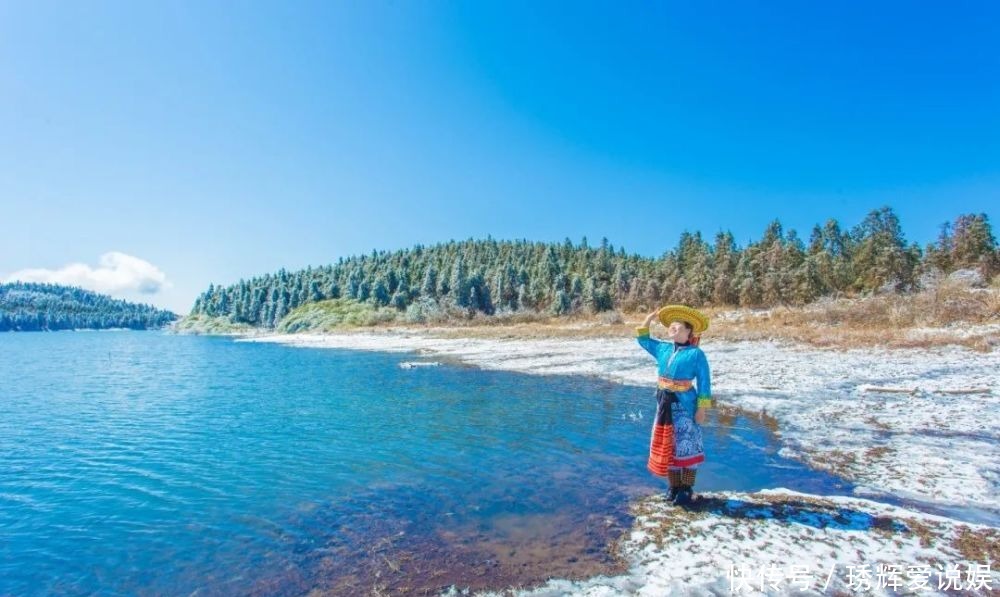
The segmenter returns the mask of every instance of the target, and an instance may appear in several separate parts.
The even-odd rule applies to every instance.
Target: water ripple
[[[397,365],[414,355],[303,349],[219,339],[125,332],[101,334],[0,334],[0,392],[0,569],[0,595],[304,594],[315,588],[339,595],[371,590],[356,583],[377,574],[389,588],[432,591],[452,583],[485,587],[535,583],[553,574],[570,577],[613,571],[604,547],[628,526],[627,500],[662,487],[644,471],[652,391],[571,377],[542,377],[453,366],[401,369]],[[698,478],[703,487],[748,490],[774,485],[830,493],[848,490],[839,481],[775,457],[769,433],[754,420],[720,420],[707,448],[712,465]],[[551,360],[538,366],[557,367],[562,361]]]

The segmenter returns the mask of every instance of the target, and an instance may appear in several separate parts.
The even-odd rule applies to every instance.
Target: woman
[[[701,333],[708,329],[708,319],[698,311],[682,305],[670,305],[651,313],[636,331],[638,343],[657,360],[658,368],[657,410],[653,427],[647,468],[655,475],[668,478],[670,487],[669,498],[674,504],[687,504],[692,500],[696,469],[705,460],[701,426],[705,421],[707,409],[714,407],[710,385],[710,370],[705,354],[698,346]],[[667,328],[668,343],[650,337],[649,324],[657,317]]]

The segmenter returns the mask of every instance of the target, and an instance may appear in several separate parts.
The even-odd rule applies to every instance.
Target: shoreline
[[[948,579],[958,577],[962,594],[991,596],[1000,584],[1000,571],[990,565],[1000,559],[1000,528],[965,523],[860,498],[814,495],[779,488],[752,492],[705,492],[694,506],[683,508],[671,506],[660,495],[640,500],[631,507],[635,520],[632,531],[615,546],[619,554],[631,564],[627,573],[615,576],[601,576],[581,581],[554,579],[544,585],[516,592],[521,597],[555,597],[569,595],[584,597],[686,595],[776,594],[781,595],[844,595],[867,589],[878,595],[895,595],[881,581],[925,594],[949,595]],[[500,597],[509,593],[503,590],[475,593],[481,597]],[[463,594],[454,588],[445,595]]]
[[[1000,376],[990,356],[955,347],[928,349],[818,349],[785,342],[713,342],[704,344],[713,372],[713,388],[719,409],[729,407],[771,420],[782,444],[781,454],[848,478],[869,495],[888,494],[944,506],[982,508],[1000,512],[1000,473],[993,464],[1000,461],[1000,415],[991,407],[997,400],[991,388],[1000,387]],[[272,342],[302,347],[407,352],[480,367],[534,374],[588,375],[627,385],[650,387],[655,374],[653,362],[635,343],[634,338],[524,339],[440,338],[431,333],[385,327],[376,331],[258,336],[237,341]],[[985,391],[968,394],[948,393],[958,387]],[[953,455],[949,461],[940,457],[942,451]]]
[[[615,545],[630,567],[624,575],[575,581],[557,580],[518,593],[530,596],[648,594],[729,590],[729,579],[718,554],[710,557],[704,551],[721,550],[734,566],[763,571],[767,566],[815,563],[793,561],[806,553],[817,562],[835,562],[845,579],[847,566],[873,565],[893,553],[901,566],[928,565],[935,571],[958,563],[985,564],[971,553],[1000,560],[1000,477],[993,463],[1000,461],[995,388],[1000,376],[989,355],[954,346],[925,349],[827,349],[774,341],[712,341],[703,344],[713,369],[713,387],[719,409],[734,409],[763,418],[781,442],[780,454],[839,475],[857,484],[854,497],[808,495],[781,488],[749,493],[709,491],[699,494],[708,500],[696,512],[672,507],[656,495],[635,502],[636,525]],[[335,333],[256,336],[237,341],[278,343],[299,347],[415,353],[421,359],[543,375],[559,374],[586,375],[632,386],[651,387],[656,365],[631,337],[553,338],[473,338],[400,328]],[[949,509],[966,513],[979,509],[989,520],[968,522],[940,513]],[[920,502],[935,512],[877,501],[879,495]],[[949,394],[956,386],[986,388],[987,393]],[[694,554],[677,567],[678,541]],[[822,592],[851,589],[843,579],[833,582]],[[994,588],[1000,586],[1000,569],[987,572]],[[774,516],[747,515],[762,508],[776,511]],[[942,449],[950,450],[954,463],[940,457]],[[858,526],[842,520],[867,520],[871,524]],[[899,522],[886,533],[884,519]],[[830,520],[822,525],[812,524],[817,518]]]

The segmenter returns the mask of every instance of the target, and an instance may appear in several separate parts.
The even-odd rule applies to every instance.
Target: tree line
[[[160,328],[177,319],[176,314],[147,305],[128,302],[79,288],[52,284],[14,282],[0,285],[0,331],[49,331],[79,329],[103,329],[122,328],[139,330]]]
[[[710,242],[698,232],[682,232],[677,246],[655,259],[628,253],[605,239],[592,247],[585,237],[576,245],[568,238],[561,243],[469,239],[394,251],[378,251],[340,259],[334,264],[292,272],[282,270],[223,287],[212,285],[197,298],[191,314],[226,317],[235,322],[273,328],[296,306],[333,298],[346,298],[403,311],[417,304],[447,308],[449,312],[493,314],[532,311],[562,315],[584,310],[591,312],[644,309],[665,303],[754,307],[806,304],[826,296],[854,296],[879,292],[910,292],[919,289],[921,276],[930,272],[947,274],[958,269],[975,268],[988,280],[1000,271],[1000,253],[986,214],[966,214],[943,226],[937,239],[924,248],[906,241],[898,218],[890,207],[871,211],[858,225],[846,230],[834,218],[814,227],[806,241],[774,219],[758,240],[740,248],[730,232],[718,232]]]

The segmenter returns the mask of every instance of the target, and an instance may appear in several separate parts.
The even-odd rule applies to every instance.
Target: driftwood
[[[918,390],[915,388],[900,388],[878,387],[865,387],[862,391],[868,392],[891,393],[898,393],[915,394]]]
[[[957,395],[976,394],[989,394],[993,391],[989,388],[946,389],[940,389],[934,390],[922,388],[902,388],[880,387],[871,386],[863,388],[864,392],[917,394],[923,392],[941,394]]]
[[[936,393],[949,394],[973,394],[984,393],[988,394],[992,392],[990,388],[971,388],[969,389],[941,390],[937,390]]]

